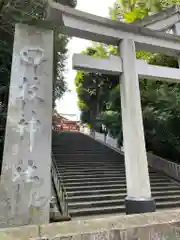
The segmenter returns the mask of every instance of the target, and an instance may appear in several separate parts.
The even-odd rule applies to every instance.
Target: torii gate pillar
[[[155,211],[155,202],[151,197],[151,193],[147,160],[145,144],[142,117],[139,83],[138,74],[136,64],[136,57],[135,44],[133,40],[125,39],[120,41],[119,49],[122,60],[122,67],[123,71],[120,77],[121,106],[122,112],[123,135],[124,139],[125,166],[126,172],[127,194],[127,198],[125,199],[126,211],[127,214],[138,213],[151,212]]]

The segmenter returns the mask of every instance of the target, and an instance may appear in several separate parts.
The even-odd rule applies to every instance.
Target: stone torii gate
[[[109,74],[120,75],[120,82],[122,118],[124,141],[125,162],[126,172],[127,196],[125,200],[126,210],[126,214],[149,212],[155,211],[155,203],[151,196],[147,159],[145,145],[141,106],[139,84],[138,77],[143,77],[147,79],[160,79],[168,81],[175,82],[180,80],[180,70],[178,69],[150,65],[142,60],[136,60],[136,49],[141,50],[164,53],[168,55],[178,56],[180,51],[180,39],[179,37],[157,32],[134,25],[130,25],[119,22],[112,21],[101,17],[94,16],[90,14],[79,11],[66,8],[59,4],[50,1],[49,18],[52,22],[62,26],[63,33],[73,36],[80,37],[94,41],[102,42],[107,44],[111,44],[119,47],[119,57],[111,56],[107,60],[79,54],[75,54],[73,58],[73,68],[79,70],[83,70],[91,72],[99,72]]]
[[[11,78],[8,113],[3,160],[0,195],[1,203],[0,207],[1,225],[6,226],[47,223],[49,219],[49,203],[51,195],[50,189],[51,183],[50,173],[51,163],[51,139],[52,117],[53,57],[53,34],[52,25],[65,34],[114,45],[119,47],[119,57],[111,57],[107,59],[102,59],[79,55],[74,55],[74,68],[79,69],[85,69],[89,71],[99,71],[120,76],[121,92],[121,101],[125,157],[127,188],[126,209],[127,214],[134,213],[150,212],[155,211],[155,203],[151,196],[143,127],[138,76],[149,78],[160,78],[170,81],[180,81],[180,70],[157,66],[152,66],[141,60],[136,60],[136,49],[162,53],[179,57],[180,47],[180,41],[179,37],[150,30],[142,27],[130,25],[110,20],[72,9],[49,0],[49,8],[47,21],[37,22],[37,26],[22,24],[17,24],[15,32]]]

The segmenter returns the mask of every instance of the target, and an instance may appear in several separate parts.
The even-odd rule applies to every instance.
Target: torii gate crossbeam
[[[156,52],[161,52],[167,55],[177,55],[180,50],[180,41],[179,37],[168,34],[163,33],[154,31],[149,29],[138,26],[127,24],[117,21],[113,21],[106,18],[100,17],[64,6],[53,1],[49,0],[49,7],[48,16],[47,20],[54,24],[61,29],[61,32],[70,36],[73,36],[90,40],[118,46],[121,39],[133,39],[136,45],[136,50],[142,50]]]

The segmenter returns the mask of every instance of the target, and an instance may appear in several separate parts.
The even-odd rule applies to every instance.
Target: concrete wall
[[[46,225],[38,226],[30,226],[18,228],[0,229],[0,239],[3,240],[38,240],[42,239],[47,240],[176,240],[180,239],[180,211],[176,211],[162,212],[151,213],[147,214],[135,215],[124,216],[118,215],[111,217],[112,216],[101,218],[94,218],[87,220],[74,220],[69,222],[55,223]]]

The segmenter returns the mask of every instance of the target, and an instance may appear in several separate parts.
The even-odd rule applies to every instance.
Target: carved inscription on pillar
[[[37,29],[31,26],[27,26],[19,24],[16,28],[12,68],[9,102],[7,126],[3,160],[2,177],[2,182],[6,191],[7,198],[10,201],[8,225],[21,225],[39,223],[47,223],[49,220],[49,202],[51,198],[51,193],[50,188],[51,184],[50,179],[51,153],[52,99],[52,85],[53,35],[52,31],[47,30]]]
[[[19,99],[21,108],[20,118],[17,127],[14,131],[19,132],[22,141],[24,141],[24,135],[26,131],[29,136],[29,146],[28,153],[29,151],[27,162],[28,160],[28,166],[24,169],[24,161],[18,161],[18,164],[13,171],[14,175],[12,180],[15,186],[16,198],[16,202],[12,211],[15,216],[17,212],[25,211],[25,209],[21,207],[28,202],[28,207],[29,211],[27,211],[26,215],[31,215],[30,210],[32,211],[34,207],[39,209],[44,203],[47,200],[45,196],[38,197],[38,188],[42,184],[44,180],[40,179],[37,167],[32,159],[31,153],[33,153],[33,149],[35,144],[35,135],[39,133],[36,131],[41,131],[41,123],[36,113],[37,106],[36,105],[43,102],[44,104],[44,99],[40,96],[38,94],[39,87],[41,86],[41,78],[37,76],[38,67],[45,61],[44,56],[44,50],[39,48],[34,48],[26,47],[21,50],[20,55],[20,60],[24,68],[23,71],[22,82],[19,86],[20,92],[20,97],[17,97],[17,102]],[[26,115],[25,113],[28,107],[28,112]],[[19,155],[20,159],[24,156]],[[24,214],[24,212],[21,213]]]

